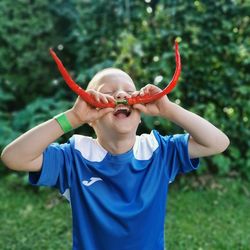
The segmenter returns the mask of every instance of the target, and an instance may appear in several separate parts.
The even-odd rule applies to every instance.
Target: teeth
[[[115,110],[115,112],[119,110],[123,110],[130,111],[130,109],[128,107],[124,106],[118,106]]]
[[[114,112],[115,116],[116,115],[118,111],[126,111],[127,113],[127,117],[131,112],[131,111],[129,107],[125,106],[117,106]]]
[[[119,108],[115,111],[122,110],[127,110],[128,112],[128,108]]]

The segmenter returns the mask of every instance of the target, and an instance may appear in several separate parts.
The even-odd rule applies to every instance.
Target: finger
[[[102,94],[99,95],[100,100],[104,103],[108,103],[108,100],[106,96]]]
[[[159,92],[162,90],[160,88],[154,85],[150,84],[149,83],[146,87],[149,94],[150,93],[154,94]]]
[[[139,95],[140,92],[138,91],[136,91],[132,93],[131,96],[131,97],[135,97]]]
[[[147,112],[147,109],[145,105],[141,104],[137,104],[133,105],[133,108],[145,113]]]
[[[95,94],[94,97],[97,102],[100,102],[100,96],[97,94]]]
[[[106,95],[106,97],[108,100],[109,101],[114,102],[115,100],[115,98],[114,97],[110,95]]]
[[[141,96],[145,95],[145,87],[143,87],[140,91],[139,95]]]
[[[140,92],[140,96],[149,95],[151,91],[151,89],[155,86],[151,84],[147,84],[147,85],[142,88],[141,88]]]
[[[152,85],[151,84],[147,84],[144,88],[143,90],[145,94],[149,94],[151,89],[152,89]]]
[[[97,92],[98,94],[98,92],[92,89],[87,90],[85,91],[92,95],[95,95]]]
[[[91,89],[87,91],[97,102],[100,102],[100,96],[99,98],[100,94],[96,91]]]

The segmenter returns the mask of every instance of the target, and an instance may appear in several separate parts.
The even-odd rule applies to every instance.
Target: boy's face
[[[103,134],[112,136],[115,133],[126,135],[124,134],[135,134],[138,126],[140,122],[140,112],[134,109],[130,106],[122,105],[117,105],[114,110],[114,112],[111,112],[105,115],[98,120],[93,123],[92,125],[96,132],[97,136],[102,136],[102,132]],[[123,100],[125,97],[129,97],[136,89],[134,84],[132,80],[125,72],[111,69],[101,75],[97,79],[94,83],[92,88],[101,93],[110,95],[117,99]]]

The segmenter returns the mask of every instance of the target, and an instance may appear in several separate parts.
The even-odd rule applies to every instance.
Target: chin
[[[94,129],[97,131],[102,131],[102,133],[114,134],[119,135],[128,135],[135,134],[139,125],[141,119],[140,114],[139,112],[135,111],[128,116],[122,116],[124,115],[116,116],[111,113],[109,113],[97,121],[95,123]]]
[[[115,121],[112,125],[112,129],[113,133],[126,134],[135,134],[139,125],[139,122],[135,123],[129,122],[125,122],[125,121],[122,123],[119,122],[115,123]]]
[[[125,133],[130,133],[136,131],[139,125],[141,118],[140,120],[140,116],[138,112],[133,112],[128,116],[116,116],[112,115],[112,126],[117,127],[115,128],[119,131],[123,131]]]
[[[133,128],[135,129],[129,129],[131,130],[126,129],[122,129],[116,130],[116,133],[122,135],[129,135],[127,136],[135,135],[137,130],[137,128]]]

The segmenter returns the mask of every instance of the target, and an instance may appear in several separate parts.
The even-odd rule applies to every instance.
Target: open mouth
[[[129,117],[131,113],[131,109],[127,106],[122,105],[118,105],[115,110],[113,114],[118,118],[124,118]]]

